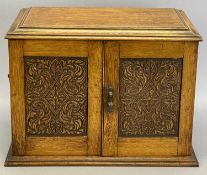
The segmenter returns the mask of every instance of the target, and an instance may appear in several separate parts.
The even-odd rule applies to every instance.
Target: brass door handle
[[[109,112],[113,112],[114,110],[114,89],[112,87],[108,87],[107,90],[107,111]]]

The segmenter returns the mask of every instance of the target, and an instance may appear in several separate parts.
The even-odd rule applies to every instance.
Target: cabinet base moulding
[[[111,157],[89,156],[13,156],[11,146],[5,162],[5,166],[60,166],[136,166],[157,167],[161,166],[172,167],[198,167],[199,165],[195,154],[194,151],[193,151],[191,156],[168,157]]]

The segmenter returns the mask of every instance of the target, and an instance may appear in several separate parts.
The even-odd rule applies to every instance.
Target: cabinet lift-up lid
[[[5,37],[11,39],[84,39],[107,40],[163,40],[198,41],[203,40],[183,11],[175,9],[166,9],[156,8],[152,9],[146,8],[69,8],[61,7],[57,8],[53,7],[34,7],[22,9]]]

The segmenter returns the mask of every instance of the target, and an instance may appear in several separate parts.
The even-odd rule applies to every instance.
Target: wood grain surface
[[[89,81],[88,88],[88,100],[89,98],[88,105],[88,119],[89,117],[88,124],[88,155],[101,155],[102,126],[102,109],[102,77],[103,71],[102,73],[103,67],[102,63],[103,59],[103,43],[100,41],[89,41],[89,58],[88,63],[89,67],[88,72],[88,83]]]
[[[177,156],[177,151],[178,139],[177,137],[165,138],[166,137],[160,138],[159,137],[153,138],[148,137],[134,138],[123,138],[119,137],[118,140],[118,156],[128,156],[132,157],[145,156]]]
[[[104,55],[105,60],[104,69],[104,116],[103,135],[102,152],[103,157],[104,156],[117,156],[117,150],[118,122],[118,105],[119,93],[118,95],[119,87],[119,82],[118,73],[119,67],[118,69],[119,63],[119,42],[115,42],[111,41],[113,42],[105,42],[104,45],[104,51],[105,57]],[[112,112],[108,112],[107,101],[107,90],[110,86],[114,91],[114,109]]]
[[[198,32],[183,11],[175,9],[153,9],[131,8],[59,8],[34,7],[22,9],[5,37],[9,39],[9,54],[11,102],[12,144],[4,166],[27,166],[60,165],[133,166],[199,166],[192,147],[192,134],[195,90],[198,43],[202,39]],[[87,59],[87,87],[88,91],[87,108],[87,135],[63,137],[57,135],[51,137],[26,135],[25,110],[25,72],[24,61],[26,57],[62,57],[83,58]],[[155,137],[137,135],[135,130],[133,137],[120,135],[119,130],[119,119],[121,83],[120,75],[121,63],[129,58],[138,61],[145,59],[156,60],[179,60],[179,74],[172,65],[164,69],[160,70],[160,64],[147,64],[139,69],[132,66],[122,72],[122,76],[126,74],[135,77],[136,81],[131,79],[137,87],[136,92],[140,87],[143,79],[148,82],[146,77],[142,78],[142,69],[151,75],[147,76],[157,81],[164,75],[161,86],[157,88],[154,82],[145,87],[150,95],[155,87],[157,93],[162,86],[164,92],[167,88],[167,95],[171,101],[174,96],[168,95],[175,88],[180,88],[174,84],[170,91],[167,87],[171,85],[177,74],[181,77],[177,82],[181,83],[178,101],[179,105],[175,106],[177,113],[177,124],[172,135],[159,135],[156,130]],[[114,110],[108,111],[108,88],[113,88]],[[165,127],[166,132],[173,130],[172,122],[157,122],[157,117],[155,122]],[[139,109],[134,105],[130,105],[136,112],[129,112],[133,116]],[[160,118],[165,117],[171,112],[165,112]],[[159,74],[155,78],[151,76],[152,72]],[[149,106],[145,112],[153,113]],[[149,134],[145,125],[140,126]],[[123,92],[131,90],[126,88]],[[157,73],[154,69],[161,71]],[[127,125],[122,128],[131,127]]]
[[[7,34],[6,38],[39,39],[80,39],[85,40],[89,39],[102,40],[124,40],[128,39],[133,40],[176,40],[180,41],[187,40],[202,40],[201,36],[197,32],[186,15],[182,11],[175,9],[167,9],[151,8],[146,9],[142,8],[60,8],[34,7],[32,8],[22,9]]]
[[[198,167],[198,164],[199,165],[194,152],[192,152],[192,156],[182,156],[176,157],[178,156],[166,157],[147,157],[149,156],[141,157],[110,157],[88,156],[13,156],[11,150],[11,148],[8,153],[7,158],[5,164],[5,166],[141,166],[158,167],[162,166],[167,167]]]
[[[12,140],[13,144],[12,148],[14,156],[15,155],[24,155],[25,151],[25,113],[24,92],[24,70],[23,49],[23,40],[9,40],[9,65],[10,69],[9,73],[10,81],[10,88],[11,108],[11,112],[12,132]]]
[[[164,58],[183,58],[184,42],[173,42],[155,41],[120,41],[120,58]]]
[[[186,27],[181,20],[177,14],[176,9],[161,9],[155,8],[157,9],[127,8],[60,8],[34,7],[29,10],[28,14],[25,19],[20,26],[22,28],[83,28],[93,28],[97,29],[101,28],[101,29],[105,28],[126,29],[146,28],[167,29],[186,29]]]
[[[11,94],[12,123],[13,141],[13,149],[14,155],[24,155],[22,154],[31,155],[101,155],[101,113],[102,81],[102,42],[98,41],[55,41],[43,40],[45,41],[35,40],[9,40],[10,56],[10,72]],[[88,108],[88,137],[83,136],[77,137],[48,137],[27,137],[25,134],[25,125],[24,80],[24,56],[52,56],[61,57],[65,56],[70,57],[88,57]]]
[[[196,77],[197,59],[198,43],[196,42],[186,42],[184,46],[183,68],[182,84],[181,99],[180,115],[180,119],[179,138],[178,151],[178,155],[189,155],[191,154],[192,146],[192,135],[193,123],[194,107],[195,89]]]

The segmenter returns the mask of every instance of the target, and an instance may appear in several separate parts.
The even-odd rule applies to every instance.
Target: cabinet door
[[[179,140],[187,133],[182,130],[185,122],[192,116],[179,116],[186,110],[186,106],[191,103],[186,102],[186,105],[181,110],[181,92],[184,54],[184,42],[138,41],[123,41],[119,42],[105,42],[104,51],[105,51],[104,92],[104,116],[103,139],[103,156],[174,156],[178,155]],[[187,66],[194,62],[193,61],[186,61],[184,65]],[[188,83],[187,87],[183,86],[183,92],[191,86]],[[190,130],[190,124],[186,123],[186,127]],[[182,132],[179,134],[180,125]],[[184,72],[186,77],[188,73]]]
[[[102,42],[96,41],[77,41],[45,40],[10,40],[9,44],[10,48],[10,71],[11,93],[12,122],[13,150],[14,155],[100,155],[101,151],[101,115],[102,81]]]

